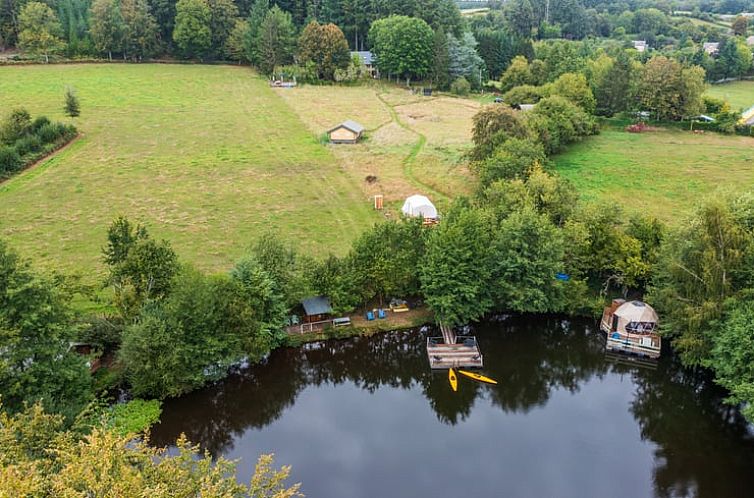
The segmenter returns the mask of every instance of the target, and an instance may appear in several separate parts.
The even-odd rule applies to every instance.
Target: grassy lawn
[[[754,106],[754,81],[738,81],[717,85],[713,85],[709,87],[707,94],[715,97],[724,99],[728,101],[733,109],[744,110]]]
[[[720,187],[735,189],[751,189],[754,185],[754,138],[727,136],[711,133],[697,136],[687,131],[667,130],[638,134],[608,128],[599,135],[572,146],[564,153],[554,158],[557,170],[576,185],[583,199],[590,201],[615,203],[629,211],[649,213],[669,222],[677,221],[687,214],[699,199]]]
[[[47,161],[0,185],[0,237],[41,265],[81,273],[91,280],[103,271],[99,256],[108,223],[119,213],[146,224],[155,236],[169,239],[181,257],[206,270],[226,270],[262,232],[274,230],[309,254],[343,253],[358,234],[379,218],[351,174],[343,170],[330,149],[321,145],[295,112],[249,69],[223,66],[159,65],[112,65],[0,67],[0,110],[24,105],[33,115],[44,114],[54,119],[65,119],[62,114],[64,87],[74,86],[81,100],[82,116],[74,121],[83,137]],[[375,125],[390,118],[388,113],[374,115]]]

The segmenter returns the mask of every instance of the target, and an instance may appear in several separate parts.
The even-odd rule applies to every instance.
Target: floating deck
[[[483,358],[475,337],[467,337],[456,339],[456,342],[451,344],[445,343],[443,337],[429,337],[427,340],[427,351],[430,367],[433,369],[445,369],[461,367],[470,368],[483,368]]]

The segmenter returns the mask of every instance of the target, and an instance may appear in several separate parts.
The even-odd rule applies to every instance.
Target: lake
[[[292,465],[292,481],[303,483],[302,490],[309,498],[528,497],[754,497],[754,429],[744,421],[738,410],[723,403],[725,392],[712,383],[706,372],[683,369],[669,353],[650,367],[606,358],[603,338],[592,321],[526,316],[503,316],[474,328],[486,363],[482,373],[500,381],[495,387],[460,377],[458,392],[451,391],[445,371],[431,372],[425,352],[426,336],[440,333],[426,330],[400,331],[339,341],[325,341],[274,351],[264,363],[238,370],[226,379],[194,393],[165,402],[161,422],[151,431],[154,445],[171,445],[181,432],[213,454],[240,460],[239,478],[248,482],[259,454],[275,453],[276,465]]]

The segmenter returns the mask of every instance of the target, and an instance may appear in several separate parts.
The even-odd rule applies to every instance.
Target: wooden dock
[[[483,368],[483,358],[475,337],[471,336],[458,339],[450,327],[441,325],[442,337],[429,337],[427,340],[427,351],[430,367],[433,369],[445,369],[462,367],[467,368]]]

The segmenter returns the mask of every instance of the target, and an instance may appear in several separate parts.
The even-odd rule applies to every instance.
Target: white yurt
[[[407,216],[414,217],[422,217],[425,219],[437,219],[438,215],[437,210],[431,201],[426,196],[420,195],[412,195],[405,200],[402,209],[402,213]]]

